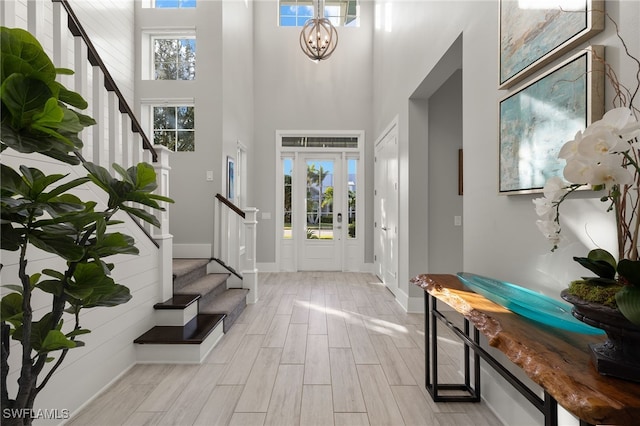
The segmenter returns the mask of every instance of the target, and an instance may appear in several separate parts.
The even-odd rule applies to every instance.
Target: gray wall
[[[249,160],[253,174],[249,181],[256,207],[263,213],[271,213],[271,220],[259,220],[257,250],[257,260],[261,263],[275,262],[276,239],[275,196],[276,185],[275,130],[364,130],[366,142],[365,165],[367,214],[365,220],[365,262],[373,262],[372,232],[373,226],[372,202],[373,172],[373,146],[376,136],[371,132],[372,104],[372,45],[373,5],[369,2],[361,3],[361,24],[359,28],[339,28],[339,44],[330,59],[314,64],[300,50],[298,39],[301,28],[277,27],[277,2],[270,0],[254,2],[255,34],[254,44],[255,82],[254,115],[255,119],[254,150]]]
[[[253,2],[227,1],[201,1],[195,10],[168,10],[144,9],[137,3],[137,20],[138,30],[158,28],[195,28],[197,52],[196,79],[192,81],[157,81],[143,80],[137,75],[137,100],[184,98],[193,99],[195,103],[196,140],[194,152],[179,152],[171,154],[170,195],[176,202],[171,206],[170,229],[173,236],[176,256],[210,257],[213,238],[213,201],[216,193],[226,194],[226,155],[235,156],[236,144],[238,140],[247,146],[250,157],[253,140]],[[206,181],[207,170],[213,172],[213,181]]]
[[[454,216],[462,217],[463,207],[463,197],[458,194],[458,150],[462,148],[462,71],[458,70],[429,98],[428,121],[429,125],[428,146],[428,189],[424,195],[428,198],[428,272],[433,273],[456,273],[463,269],[463,227],[454,225]]]

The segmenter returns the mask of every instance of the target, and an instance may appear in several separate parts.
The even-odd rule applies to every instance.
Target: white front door
[[[374,218],[375,226],[374,230],[375,246],[375,269],[378,276],[394,295],[398,288],[397,278],[398,264],[398,228],[397,224],[398,212],[398,151],[396,127],[393,127],[379,142],[376,146],[375,161],[374,193],[375,211]]]
[[[293,187],[298,191],[294,199],[294,216],[304,219],[296,221],[294,231],[298,245],[298,270],[342,271],[343,232],[347,224],[347,217],[344,211],[344,179],[342,167],[342,156],[338,154],[317,154],[305,153],[300,155],[294,175],[295,181]]]

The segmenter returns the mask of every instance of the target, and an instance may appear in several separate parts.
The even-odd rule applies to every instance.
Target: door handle
[[[337,223],[342,223],[342,213],[338,213],[337,216]]]
[[[388,228],[383,226],[383,227],[380,228],[384,231],[387,231],[388,229]]]

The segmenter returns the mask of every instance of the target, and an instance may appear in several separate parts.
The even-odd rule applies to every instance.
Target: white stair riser
[[[135,344],[136,348],[137,363],[173,363],[200,364],[217,344],[224,334],[222,321],[201,344]]]
[[[161,326],[183,326],[197,316],[198,312],[198,303],[196,302],[191,304],[184,309],[159,309],[155,310],[156,325]]]

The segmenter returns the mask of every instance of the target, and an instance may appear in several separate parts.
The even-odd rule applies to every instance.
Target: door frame
[[[283,189],[284,177],[282,162],[284,158],[291,158],[294,162],[294,170],[301,154],[316,154],[331,153],[342,154],[343,174],[348,173],[346,165],[348,158],[358,158],[356,202],[356,239],[342,238],[342,251],[344,260],[342,264],[342,271],[362,271],[364,267],[364,226],[366,202],[365,191],[365,135],[363,130],[344,130],[340,131],[328,130],[276,130],[275,141],[276,148],[275,153],[275,208],[274,213],[275,260],[276,270],[294,272],[298,270],[298,256],[300,245],[297,237],[290,240],[283,238],[284,218],[284,193]],[[282,139],[289,136],[298,137],[303,136],[326,137],[354,137],[358,139],[357,148],[341,148],[325,147],[321,148],[289,147],[282,147]],[[343,222],[343,236],[348,232]],[[293,221],[297,220],[294,216]]]

